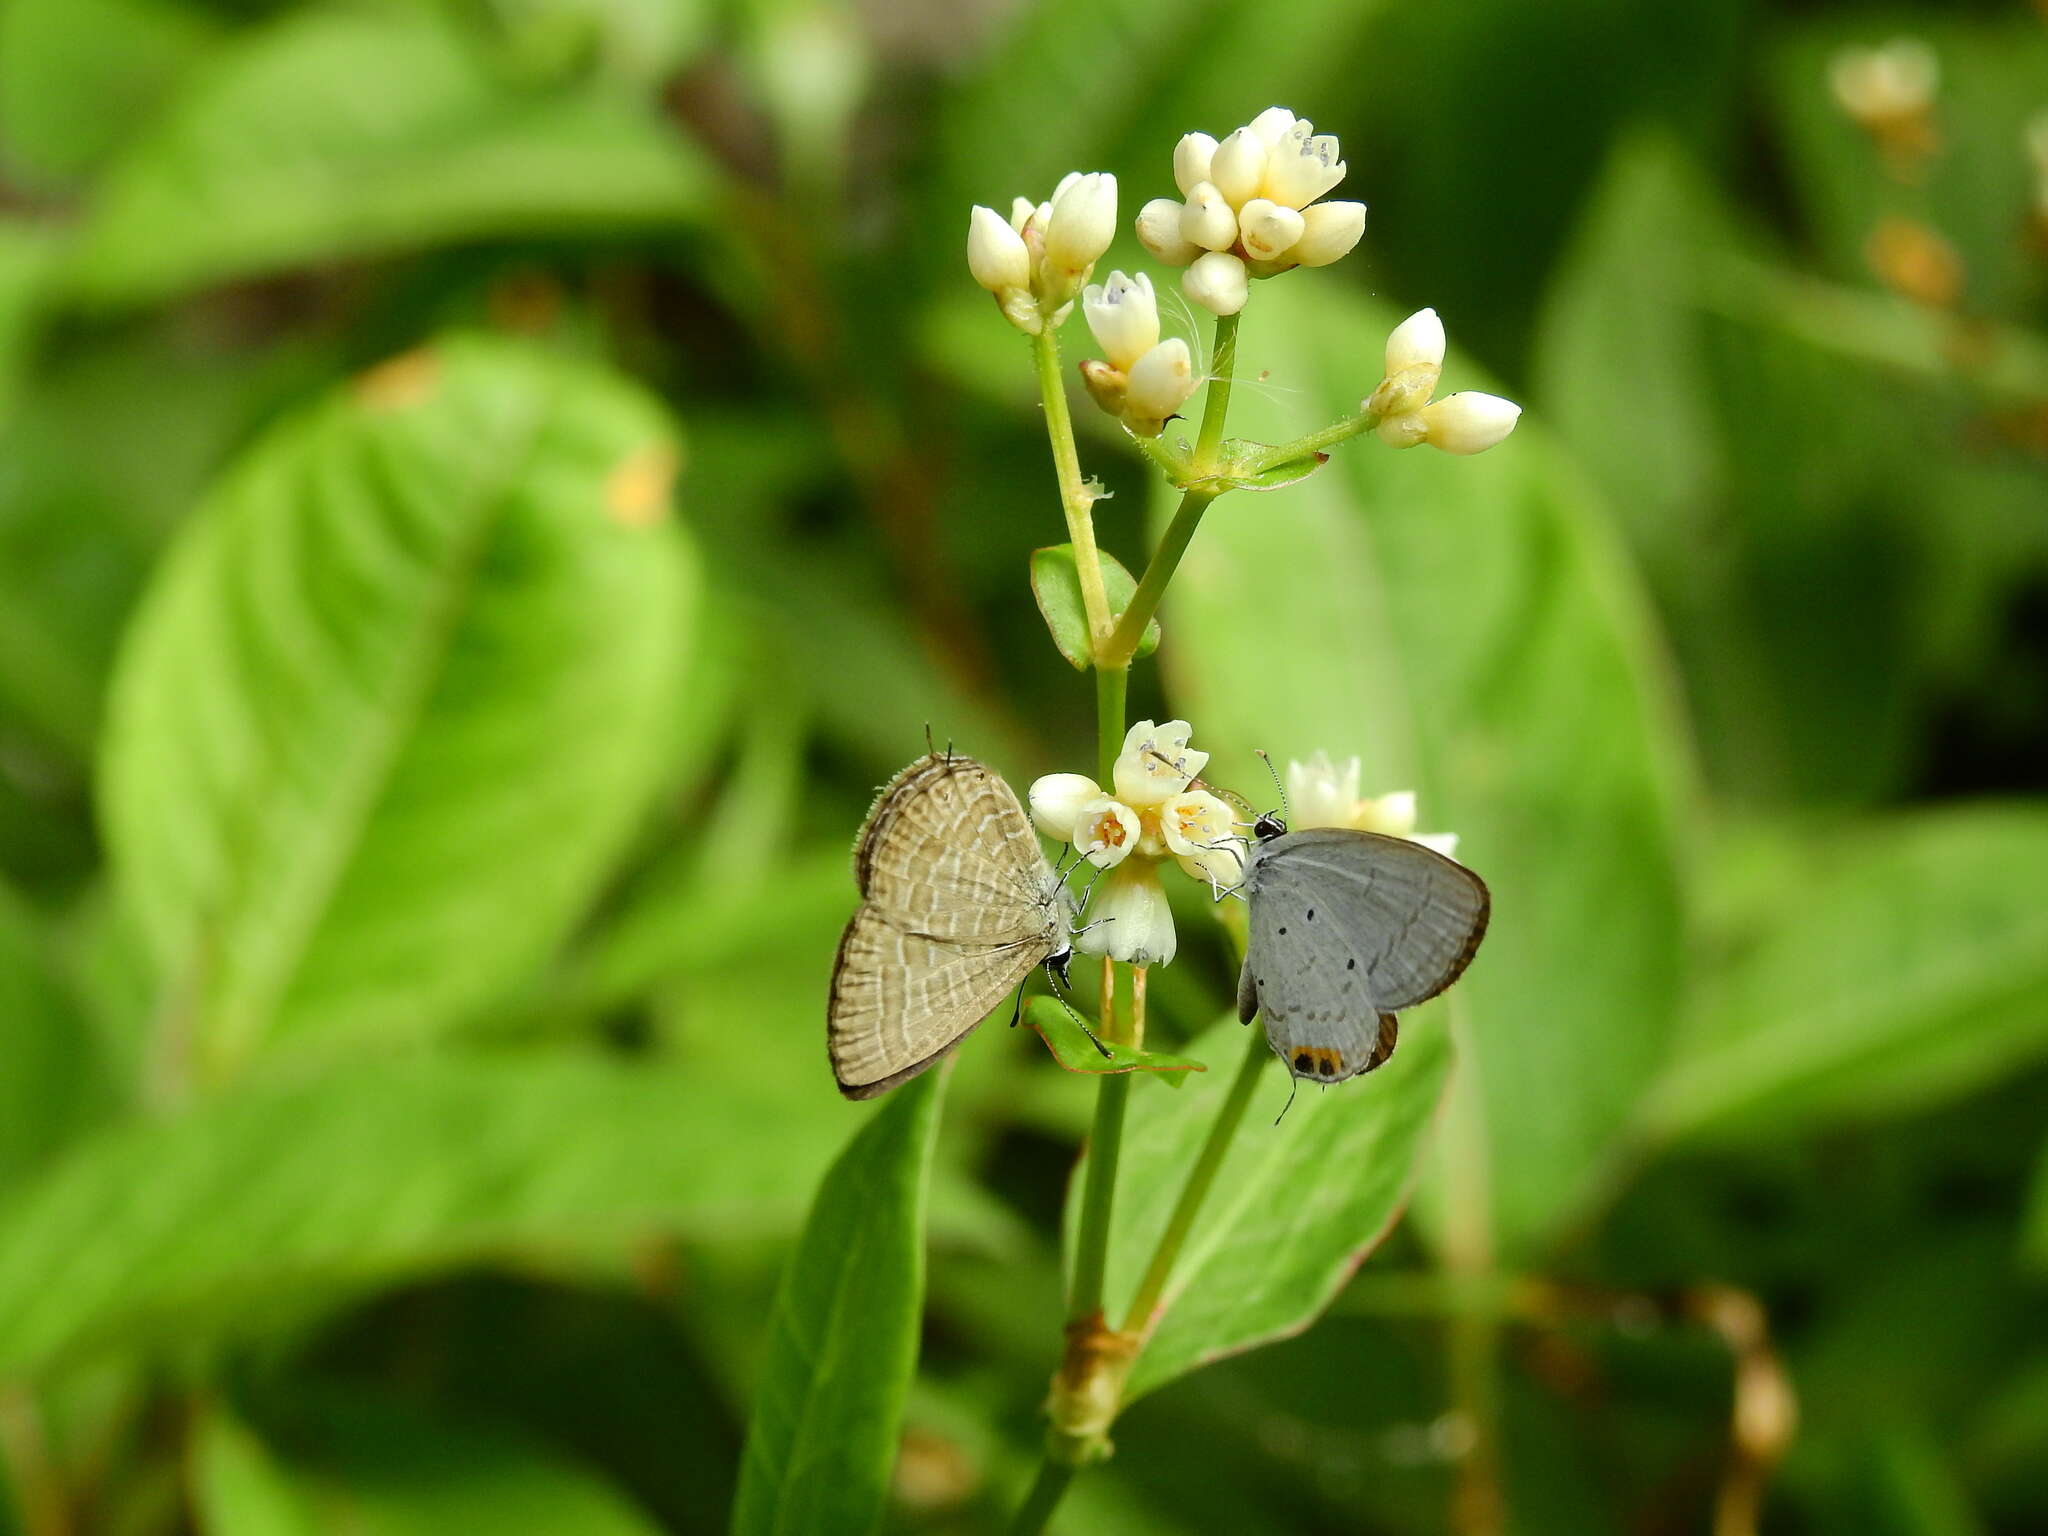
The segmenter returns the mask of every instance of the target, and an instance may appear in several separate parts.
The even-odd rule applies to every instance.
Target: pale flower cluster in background
[[[1037,204],[1018,196],[1007,220],[992,208],[977,205],[971,210],[967,249],[968,263],[975,280],[995,297],[1000,309],[1012,325],[1032,336],[1064,322],[1073,302],[1114,237],[1116,222],[1116,183],[1113,174],[1071,172],[1059,182],[1051,199]]]
[[[1192,730],[1183,720],[1156,724],[1148,720],[1132,725],[1114,765],[1112,787],[1107,791],[1083,774],[1052,774],[1034,781],[1028,794],[1033,821],[1046,836],[1066,843],[1106,874],[1090,905],[1076,948],[1140,966],[1169,964],[1177,951],[1177,935],[1158,871],[1168,859],[1217,890],[1238,883],[1245,864],[1246,840],[1234,830],[1233,808],[1210,792],[1189,787],[1209,758],[1188,746]]]
[[[1134,434],[1156,436],[1198,386],[1188,343],[1178,338],[1160,339],[1160,320],[1150,277],[1113,271],[1105,284],[1087,286],[1082,299],[1084,317],[1105,358],[1084,360],[1080,370],[1092,397],[1103,410],[1119,417]]]
[[[1877,144],[1890,175],[1906,183],[1918,182],[1941,145],[1934,110],[1940,79],[1939,60],[1931,47],[1919,39],[1902,36],[1878,47],[1843,47],[1830,58],[1828,69],[1829,86],[1839,107]]]
[[[1360,797],[1361,761],[1354,755],[1339,770],[1326,752],[1318,751],[1305,763],[1290,760],[1285,778],[1293,828],[1336,827],[1380,833],[1413,841],[1447,857],[1454,857],[1458,840],[1455,833],[1417,834],[1417,803],[1414,791],[1397,791],[1376,798]]]
[[[1512,402],[1484,392],[1460,392],[1432,402],[1445,357],[1446,339],[1442,324],[1434,309],[1424,309],[1406,319],[1390,335],[1386,346],[1384,378],[1360,409],[1381,418],[1375,430],[1380,438],[1394,447],[1410,447],[1424,443],[1453,454],[1474,454],[1496,445],[1513,431],[1522,409]]]
[[[1189,299],[1218,315],[1236,314],[1248,300],[1250,277],[1269,277],[1297,266],[1323,266],[1345,256],[1362,237],[1367,209],[1361,202],[1318,201],[1341,181],[1346,171],[1335,136],[1314,134],[1312,124],[1274,106],[1220,141],[1200,132],[1184,135],[1174,153],[1175,180],[1185,200],[1163,198],[1147,203],[1137,218],[1137,235],[1148,251],[1163,263],[1185,268],[1181,286]]]

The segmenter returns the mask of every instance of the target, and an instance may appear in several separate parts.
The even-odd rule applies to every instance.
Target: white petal
[[[1462,455],[1478,453],[1499,443],[1515,429],[1522,408],[1500,397],[1471,391],[1453,394],[1424,408],[1420,414],[1425,433],[1424,440],[1443,451]]]
[[[1089,328],[1111,365],[1127,372],[1137,360],[1159,343],[1159,321],[1154,292],[1149,277],[1141,273],[1134,278],[1113,270],[1105,284],[1088,286],[1083,295],[1083,313]]]
[[[1272,149],[1262,187],[1263,196],[1283,205],[1301,210],[1332,189],[1343,179],[1347,168],[1341,158],[1337,138],[1329,135],[1310,137],[1308,124],[1299,124]]]
[[[1234,211],[1213,183],[1202,182],[1191,191],[1181,213],[1179,227],[1182,239],[1212,251],[1225,250],[1237,240],[1237,223]]]
[[[1363,830],[1378,832],[1386,835],[1405,837],[1412,833],[1417,819],[1416,794],[1412,791],[1396,791],[1365,801],[1359,806],[1354,825]]]
[[[1209,251],[1200,256],[1189,266],[1182,279],[1183,292],[1190,300],[1217,315],[1234,314],[1242,310],[1249,297],[1249,275],[1242,260],[1227,251]]]
[[[1354,248],[1364,233],[1366,206],[1358,202],[1336,201],[1315,204],[1300,211],[1304,220],[1304,234],[1286,254],[1304,266],[1321,266],[1333,263]]]
[[[1214,850],[1232,840],[1235,815],[1232,807],[1214,795],[1202,790],[1188,790],[1172,797],[1159,808],[1160,827],[1166,848],[1177,856],[1201,861]]]
[[[1079,774],[1059,773],[1039,777],[1030,787],[1027,797],[1034,825],[1047,837],[1070,844],[1073,840],[1076,816],[1083,805],[1102,794],[1100,787],[1090,778]]]
[[[1301,828],[1350,826],[1357,803],[1361,765],[1358,757],[1349,758],[1341,771],[1324,751],[1318,750],[1307,763],[1290,761],[1286,775],[1286,798],[1293,825]]]
[[[1409,839],[1447,858],[1455,858],[1459,839],[1457,833],[1435,833],[1431,834],[1412,834]]]
[[[1163,965],[1171,962],[1178,946],[1172,916],[1153,860],[1136,860],[1122,865],[1103,878],[1075,941],[1077,949],[1090,953],[1103,953],[1118,961],[1136,965]]]
[[[1207,179],[1233,208],[1238,208],[1255,195],[1265,176],[1268,153],[1267,144],[1249,128],[1240,128],[1223,140],[1214,153],[1211,174]]]
[[[1216,139],[1205,133],[1193,132],[1183,136],[1176,146],[1173,157],[1174,174],[1177,186],[1185,197],[1199,183],[1211,180],[1212,160],[1218,146]]]
[[[1179,720],[1157,725],[1143,720],[1132,727],[1114,764],[1114,786],[1119,799],[1140,809],[1157,806],[1183,791],[1208,761],[1208,754],[1189,749],[1190,726]]]
[[[1248,126],[1268,146],[1276,145],[1295,129],[1298,121],[1289,109],[1275,105],[1263,111],[1255,117]]]
[[[1144,206],[1136,220],[1136,234],[1141,243],[1154,258],[1168,265],[1185,267],[1201,253],[1202,248],[1185,239],[1180,231],[1184,205],[1178,201],[1164,198],[1152,200]]]

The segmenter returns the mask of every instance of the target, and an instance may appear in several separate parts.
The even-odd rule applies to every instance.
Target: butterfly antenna
[[[1268,753],[1263,749],[1255,749],[1255,753],[1265,765],[1273,779],[1280,798],[1281,807],[1288,820],[1292,822],[1292,814],[1284,784]]]

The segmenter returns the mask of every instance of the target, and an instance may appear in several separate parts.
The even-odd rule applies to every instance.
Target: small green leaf
[[[1036,602],[1059,651],[1076,670],[1087,670],[1093,654],[1072,545],[1063,544],[1039,549],[1031,556],[1031,584]],[[1112,619],[1122,616],[1138,583],[1113,556],[1100,552],[1103,585]],[[1152,653],[1159,644],[1160,628],[1156,619],[1149,623],[1134,655],[1141,658]]]
[[[1136,1397],[1210,1361],[1299,1331],[1319,1316],[1365,1255],[1386,1235],[1404,1206],[1447,1082],[1452,1054],[1441,1006],[1404,1017],[1399,1047],[1390,1062],[1374,1073],[1320,1092],[1310,1085],[1296,1094],[1284,1070],[1265,1071],[1164,1295],[1163,1310],[1130,1378],[1129,1396]],[[1106,1285],[1110,1319],[1121,1323],[1235,1073],[1195,1077],[1177,1098],[1137,1091],[1130,1099],[1121,1154],[1117,1220],[1111,1240]],[[1201,1054],[1235,1059],[1257,1051],[1262,1071],[1270,1054],[1260,1025],[1242,1026],[1231,1016],[1197,1039]],[[1071,1228],[1085,1180],[1077,1174],[1070,1184],[1068,1219]]]
[[[145,302],[225,279],[344,256],[374,254],[457,240],[633,226],[672,227],[701,207],[709,179],[686,141],[665,127],[649,99],[597,83],[523,88],[495,73],[490,58],[433,6],[302,11],[250,32],[115,163],[87,224],[72,275],[85,296],[112,302]]]
[[[1316,451],[1307,457],[1291,460],[1249,473],[1241,473],[1234,467],[1237,463],[1255,458],[1269,448],[1267,444],[1237,440],[1224,443],[1224,467],[1214,479],[1229,489],[1252,491],[1270,491],[1298,483],[1314,473],[1329,461],[1330,454]]]
[[[926,1189],[939,1118],[943,1071],[932,1071],[901,1087],[867,1120],[827,1174],[779,1288],[740,1475],[731,1530],[737,1536],[772,1533],[871,1531],[879,1522],[899,1444],[903,1409],[917,1357],[922,1309]]]
[[[103,818],[123,897],[140,922],[200,1077],[218,1080],[276,1041],[332,1050],[373,1036],[418,1038],[456,1024],[546,957],[603,875],[657,783],[695,582],[687,551],[664,514],[674,432],[655,403],[608,374],[500,340],[454,338],[386,365],[260,440],[228,475],[156,575],[116,667],[102,762]]]
[[[1041,1037],[1061,1067],[1070,1072],[1107,1076],[1135,1071],[1161,1074],[1161,1080],[1177,1088],[1189,1072],[1206,1072],[1206,1065],[1191,1058],[1140,1050],[1103,1038],[1101,1044],[1109,1053],[1106,1057],[1060,1000],[1042,995],[1028,1002],[1024,1021]]]

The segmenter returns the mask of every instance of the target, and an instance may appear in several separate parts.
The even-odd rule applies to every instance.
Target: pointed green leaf
[[[896,1090],[867,1120],[828,1173],[779,1287],[743,1461],[731,1530],[737,1535],[870,1532],[879,1522],[898,1448],[902,1412],[917,1359],[924,1279],[924,1211],[944,1073],[927,1072]]]
[[[168,1016],[203,1076],[218,1077],[273,1040],[331,1048],[374,1036],[419,1036],[459,1021],[540,962],[579,911],[646,803],[658,773],[694,580],[665,508],[673,434],[654,403],[608,375],[504,341],[450,339],[385,367],[263,439],[226,478],[157,575],[117,666],[103,766],[104,822],[123,893],[152,946]]]
[[[372,254],[482,236],[674,224],[700,207],[707,181],[687,142],[664,127],[651,99],[590,84],[520,87],[434,6],[303,11],[251,32],[114,165],[85,231],[73,278],[87,296],[117,302],[144,302],[215,281],[348,255]]]
[[[1824,1125],[1916,1110],[1954,1098],[2048,1056],[2048,913],[2039,899],[2039,872],[2048,866],[2048,813],[2033,807],[1984,807],[1894,818],[1816,853],[1812,867],[1773,885],[1771,904],[1752,914],[1749,942],[1715,964],[1685,1021],[1679,1050],[1644,1107],[1644,1128],[1656,1140],[1796,1133]]]
[[[1169,1086],[1179,1086],[1189,1072],[1206,1072],[1206,1065],[1187,1057],[1135,1049],[1103,1038],[1106,1057],[1060,1000],[1043,996],[1031,999],[1025,1013],[1026,1023],[1041,1037],[1060,1066],[1067,1071],[1096,1075],[1111,1075],[1135,1071],[1158,1074]]]
[[[786,1093],[692,1068],[630,1071],[588,1060],[443,1058],[378,1060],[307,1079],[294,1075],[235,1088],[179,1118],[102,1130],[0,1202],[0,1376],[29,1375],[93,1350],[146,1348],[248,1325],[272,1310],[469,1262],[602,1255],[622,1243],[666,1233],[759,1235],[793,1228],[805,1194],[830,1158],[829,1126],[790,1120]]]
[[[1313,1322],[1398,1217],[1418,1174],[1418,1162],[1447,1083],[1452,1054],[1440,1007],[1405,1016],[1399,1047],[1384,1068],[1324,1091],[1310,1085],[1291,1097],[1291,1078],[1273,1062],[1260,1025],[1223,1020],[1194,1043],[1202,1055],[1239,1061],[1254,1052],[1260,1077],[1239,1129],[1185,1247],[1128,1387],[1134,1398],[1216,1358],[1299,1332]],[[1235,1072],[1194,1076],[1176,1097],[1135,1090],[1128,1106],[1105,1291],[1111,1321],[1120,1325],[1219,1109],[1231,1092]],[[1073,1223],[1084,1181],[1078,1174],[1071,1182],[1067,1218]]]
[[[1087,670],[1093,654],[1072,545],[1064,544],[1036,550],[1031,557],[1031,581],[1034,597],[1058,650],[1076,670]],[[1111,619],[1121,616],[1135,591],[1137,582],[1113,556],[1099,552],[1103,584]],[[1149,623],[1135,654],[1146,657],[1159,646],[1160,630],[1156,619]]]
[[[1328,452],[1315,452],[1304,458],[1290,460],[1252,473],[1239,473],[1232,465],[1232,459],[1254,457],[1268,448],[1267,444],[1239,441],[1224,443],[1225,467],[1217,478],[1229,489],[1253,491],[1277,490],[1300,482],[1320,469],[1331,458]]]
[[[1458,832],[1460,856],[1492,886],[1493,926],[1457,995],[1472,1017],[1495,1227],[1508,1252],[1540,1240],[1595,1191],[1599,1167],[1663,1060],[1675,1009],[1681,941],[1673,844],[1687,767],[1643,604],[1614,539],[1531,417],[1501,446],[1474,457],[1389,449],[1370,436],[1343,444],[1326,470],[1280,497],[1220,500],[1196,533],[1171,594],[1178,643],[1162,652],[1177,703],[1215,754],[1204,776],[1253,791],[1270,781],[1251,749],[1265,747],[1281,765],[1319,751],[1363,758],[1363,791],[1418,790],[1422,829]],[[1232,400],[1247,434],[1279,442],[1319,427],[1332,401],[1355,400],[1397,317],[1329,285],[1274,283],[1264,286],[1240,352],[1291,385],[1284,395]],[[1489,387],[1470,363],[1454,355],[1445,370],[1445,389]]]

